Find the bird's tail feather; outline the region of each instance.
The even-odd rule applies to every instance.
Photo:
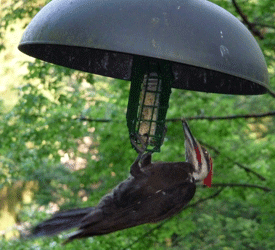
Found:
[[[76,227],[78,227],[83,218],[95,208],[87,207],[89,208],[86,208],[74,209],[62,212],[59,212],[53,215],[53,217],[39,224],[33,229],[32,234],[33,237],[47,236],[51,236],[63,231]]]

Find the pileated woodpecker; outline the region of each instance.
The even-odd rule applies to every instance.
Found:
[[[77,231],[73,232],[65,243],[77,238],[87,237],[106,234],[120,230],[136,226],[141,224],[158,222],[168,218],[180,212],[183,208],[194,196],[196,189],[196,182],[202,181],[208,174],[210,169],[211,159],[209,154],[197,141],[192,135],[186,121],[182,121],[185,135],[186,155],[186,162],[161,162],[151,163],[151,153],[140,153],[132,165],[130,171],[130,176],[113,189],[111,192],[102,198],[97,206],[93,207],[76,209],[57,213],[51,218],[37,225],[32,232],[32,236],[37,237],[54,235],[62,231],[77,227]]]

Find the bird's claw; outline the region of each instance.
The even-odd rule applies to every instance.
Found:
[[[130,139],[131,141],[131,143],[135,149],[139,154],[143,154],[146,150],[148,143],[148,138],[146,142],[144,140],[141,135],[137,134],[133,134],[135,135],[132,135]]]

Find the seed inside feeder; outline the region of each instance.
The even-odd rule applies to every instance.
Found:
[[[168,107],[169,98],[171,93],[171,84],[174,79],[169,62],[155,60],[139,59],[138,58],[134,61],[133,68],[134,73],[132,77],[127,113],[127,124],[129,129],[132,146],[139,152],[146,150],[152,152],[159,152],[163,141],[166,129],[165,128],[165,120]]]
[[[158,83],[158,77],[157,73],[153,72],[148,75],[148,74],[144,76],[144,80],[142,84],[142,88],[140,96],[140,100],[141,106],[139,106],[138,114],[140,122],[137,126],[138,132],[145,143],[150,145],[155,143],[154,142],[152,135],[155,135],[156,131],[159,103],[159,99],[161,88],[161,82]]]

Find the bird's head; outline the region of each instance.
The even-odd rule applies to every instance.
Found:
[[[195,138],[192,134],[186,121],[182,120],[183,127],[185,135],[186,161],[187,162],[191,163],[194,167],[194,171],[193,176],[196,182],[199,182],[204,180],[208,175],[212,167],[212,161],[211,157],[209,153]]]

